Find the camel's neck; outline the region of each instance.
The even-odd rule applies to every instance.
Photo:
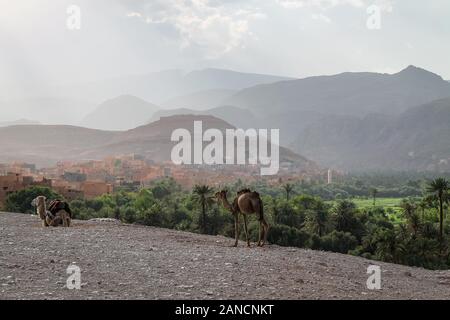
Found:
[[[46,206],[45,201],[40,203],[37,206],[37,214],[41,217],[39,218],[44,219],[46,214]]]
[[[232,212],[234,212],[232,205],[231,205],[226,197],[225,196],[222,200],[223,206],[227,209]]]

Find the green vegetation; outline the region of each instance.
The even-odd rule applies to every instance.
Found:
[[[393,183],[393,178],[379,181],[377,176],[361,179],[353,177],[334,185],[303,182],[272,187],[260,182],[256,185],[246,186],[239,180],[234,184],[226,187],[231,195],[244,187],[255,189],[262,195],[266,218],[271,225],[268,238],[270,243],[286,246],[294,246],[356,255],[377,260],[433,269],[449,269],[450,237],[450,223],[445,220],[449,205],[449,186],[446,178],[438,178],[431,181],[421,180],[414,181],[397,178],[396,183],[402,181],[408,186]],[[206,185],[196,186],[190,191],[184,191],[172,179],[157,181],[148,188],[133,191],[124,190],[90,200],[75,200],[70,203],[75,219],[86,219],[100,217],[116,218],[128,223],[134,223],[215,235],[219,234],[230,237],[234,235],[232,215],[216,202],[213,197],[214,190]],[[10,211],[30,212],[32,199],[40,193],[52,198],[58,196],[44,188],[32,188],[8,196],[6,209]],[[253,240],[257,239],[258,223],[254,216],[250,221],[250,234]]]
[[[13,212],[32,213],[34,209],[30,203],[38,196],[44,196],[48,199],[61,199],[63,198],[50,189],[45,187],[33,187],[28,189],[27,189],[16,192],[8,196],[5,202],[4,209],[9,212]]]

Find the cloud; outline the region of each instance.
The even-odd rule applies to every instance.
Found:
[[[332,8],[339,6],[349,6],[357,8],[361,8],[366,7],[372,5],[376,5],[380,7],[382,11],[388,12],[392,12],[393,8],[393,0],[275,0],[278,4],[285,8],[319,8],[324,10]]]
[[[236,48],[243,46],[247,38],[252,36],[250,29],[250,22],[257,19],[262,19],[266,16],[253,7],[244,7],[236,5],[233,1],[227,3],[223,3],[219,1],[197,0],[158,0],[147,2],[141,9],[128,12],[127,16],[131,18],[137,18],[150,25],[157,26],[162,26],[172,28],[179,39],[179,44],[181,49],[193,48],[201,51],[205,58],[210,59],[216,59]]]
[[[315,7],[318,7],[322,9],[326,9],[331,8],[342,5],[349,5],[355,7],[361,7],[365,5],[364,0],[276,0],[282,7],[289,8]]]
[[[330,18],[327,16],[321,13],[319,14],[312,14],[311,16],[313,20],[318,20],[329,24],[330,23],[332,22]]]

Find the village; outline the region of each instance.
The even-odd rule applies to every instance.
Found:
[[[260,165],[176,165],[171,162],[157,163],[136,154],[129,155],[112,156],[99,160],[89,160],[77,162],[67,161],[58,162],[55,166],[46,168],[37,168],[35,164],[19,162],[13,162],[6,164],[0,164],[0,207],[3,204],[9,194],[34,186],[39,186],[51,188],[67,200],[84,199],[91,199],[106,194],[110,194],[121,188],[134,191],[150,186],[155,181],[167,178],[173,178],[182,188],[189,189],[198,184],[207,184],[213,187],[218,187],[235,182],[240,179],[246,183],[251,183],[263,179],[270,185],[277,185],[284,182],[301,180],[308,181],[323,176],[323,172],[305,171],[300,169],[289,163],[281,163],[278,175],[262,177],[260,175]]]

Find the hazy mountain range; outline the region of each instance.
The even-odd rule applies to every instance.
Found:
[[[110,100],[108,100],[98,106],[93,112],[89,114],[82,120],[81,125],[85,127],[106,130],[126,130],[137,127],[145,123],[145,119],[147,119],[160,109],[157,106],[131,95],[123,95]]]
[[[133,75],[76,85],[64,86],[59,87],[55,90],[60,96],[72,98],[83,96],[86,100],[100,102],[121,95],[133,95],[155,104],[162,105],[168,102],[170,104],[175,103],[179,97],[187,96],[193,99],[206,99],[209,93],[223,98],[222,90],[239,90],[260,84],[271,83],[278,81],[291,79],[286,77],[249,73],[245,73],[228,70],[210,68],[210,69],[197,70],[187,73],[180,70],[171,70],[140,75]],[[175,107],[180,107],[180,105],[175,105]]]
[[[296,80],[284,81],[271,84],[260,85],[245,89],[225,101],[229,105],[246,108],[259,113],[274,114],[286,111],[312,111],[327,114],[334,114],[363,116],[371,113],[398,114],[413,106],[418,105],[434,100],[450,96],[450,84],[439,76],[428,71],[412,66],[410,66],[398,73],[393,74],[363,73],[346,73],[330,76],[319,76]]]
[[[386,169],[386,164],[391,169],[406,170],[441,170],[450,156],[450,150],[445,141],[450,122],[440,121],[439,116],[445,119],[447,98],[450,94],[450,83],[434,73],[412,66],[394,74],[384,74],[361,72],[295,79],[214,69],[206,69],[185,74],[180,71],[168,71],[140,76],[133,76],[85,85],[81,90],[77,100],[70,97],[39,100],[32,112],[36,117],[25,117],[43,123],[65,123],[105,130],[128,130],[172,115],[209,115],[223,120],[236,127],[249,128],[280,128],[281,144],[287,146],[324,166],[353,170]],[[88,107],[78,98],[94,97],[91,93],[110,97],[96,107]],[[90,110],[84,118],[76,121],[63,121],[67,118],[74,120],[75,116],[63,114],[65,109],[70,109],[68,114],[80,114],[80,110]],[[419,116],[420,112],[440,115],[427,119],[428,130]],[[2,105],[2,113],[12,105]],[[24,109],[31,109],[32,104],[26,104]]]

